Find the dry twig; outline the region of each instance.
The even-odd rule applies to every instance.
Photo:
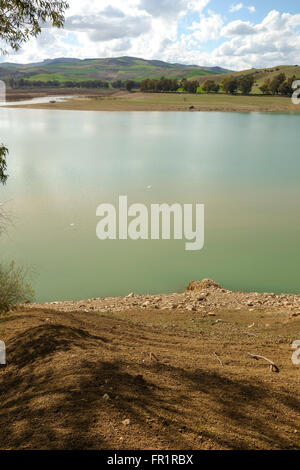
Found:
[[[220,358],[219,355],[215,352],[214,351],[214,355],[217,359],[222,367],[224,367],[223,363]]]
[[[159,361],[159,360],[155,354],[151,352],[150,353],[150,360],[152,361],[154,358],[158,363]]]
[[[275,363],[269,359],[265,357],[248,353],[249,356],[256,360],[258,360],[262,359],[270,363],[270,371],[273,372],[279,373],[280,370],[279,369]]]

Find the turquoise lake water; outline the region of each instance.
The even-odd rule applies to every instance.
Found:
[[[0,200],[11,213],[13,224],[0,239],[0,260],[13,260],[29,268],[38,301],[71,300],[104,296],[126,295],[130,292],[141,293],[162,293],[182,291],[190,280],[212,278],[226,288],[238,290],[300,293],[300,200],[299,115],[246,113],[81,112],[1,108],[0,113],[0,140],[9,147],[9,179],[6,186],[0,187]],[[119,195],[127,195],[129,203],[139,202],[148,206],[153,203],[205,203],[205,247],[200,252],[186,252],[182,240],[170,241],[99,241],[96,236],[96,207],[102,203],[117,203]]]

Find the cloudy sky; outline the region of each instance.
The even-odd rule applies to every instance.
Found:
[[[0,58],[0,62],[9,61],[24,63],[41,61],[46,58],[65,57],[85,58],[130,56],[208,66],[221,66],[236,70],[254,67],[263,67],[281,64],[300,64],[300,0],[251,0],[243,2],[223,0],[69,0],[70,8],[67,12],[65,30],[54,30],[46,26],[40,36],[22,47],[21,51]]]

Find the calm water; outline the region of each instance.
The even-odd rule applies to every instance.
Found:
[[[48,96],[46,97],[39,97],[27,100],[9,101],[1,101],[0,99],[0,107],[7,107],[19,105],[38,104],[48,103],[51,101],[62,102],[66,101],[71,98],[74,98],[74,96]]]
[[[0,188],[0,201],[7,201],[15,224],[0,241],[1,259],[12,260],[31,268],[38,301],[44,301],[85,298],[136,293],[158,293],[182,290],[189,281],[206,277],[213,278],[227,288],[247,290],[279,292],[287,291],[300,293],[299,271],[300,261],[300,202],[299,115],[286,115],[218,113],[105,113],[8,109],[0,109],[1,140],[10,148],[9,167],[10,177],[6,186]],[[99,241],[96,237],[96,207],[103,202],[116,203],[119,195],[128,195],[129,201],[147,204],[162,202],[204,203],[206,207],[206,247],[201,252],[185,252],[183,241]]]

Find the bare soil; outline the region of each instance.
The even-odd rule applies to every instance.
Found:
[[[239,306],[232,307],[234,293],[227,293],[216,285],[205,283],[190,286],[186,294],[175,294],[188,297],[187,304],[207,302],[208,309],[167,308],[153,307],[151,298],[145,306],[133,305],[126,309],[126,303],[136,300],[132,295],[125,299],[102,299],[82,302],[82,308],[77,304],[25,305],[0,317],[0,336],[7,346],[7,366],[0,367],[0,449],[282,449],[300,449],[300,418],[299,368],[291,363],[291,343],[300,338],[300,320],[298,307],[291,309],[278,297],[272,297],[274,305],[244,305],[242,292],[235,297]],[[267,362],[253,360],[247,353],[262,355],[274,361],[279,368],[279,373],[271,372]],[[215,298],[223,295],[231,298],[227,305],[219,305]],[[174,302],[172,295],[162,302]],[[101,302],[112,307],[104,309]],[[258,297],[254,294],[244,294],[254,298]]]
[[[29,90],[21,99],[28,99],[31,97],[65,95],[72,95],[72,98],[63,102],[22,105],[23,108],[42,109],[101,111],[179,111],[190,112],[209,111],[228,112],[283,112],[300,113],[300,105],[293,104],[291,98],[279,96],[262,96],[252,95],[248,96],[238,95],[235,96],[223,94],[193,94],[171,93],[153,93],[131,92],[115,90],[51,89],[33,91]],[[12,95],[8,94],[8,99],[12,100],[21,96],[17,93]],[[20,94],[25,92],[20,91]]]

